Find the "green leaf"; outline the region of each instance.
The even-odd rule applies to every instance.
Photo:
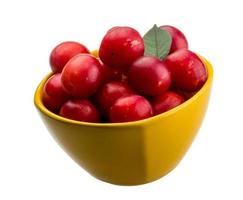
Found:
[[[160,59],[164,59],[169,53],[171,47],[172,39],[170,35],[167,31],[161,29],[155,24],[144,36],[143,38],[145,47],[145,55],[154,56],[158,57]]]

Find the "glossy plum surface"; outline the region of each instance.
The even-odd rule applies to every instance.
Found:
[[[99,122],[100,120],[99,114],[95,106],[88,100],[84,99],[80,100],[76,99],[77,100],[70,100],[65,103],[61,108],[60,112],[60,116],[70,119],[75,120],[87,122]]]
[[[166,91],[170,86],[171,82],[171,74],[164,63],[161,62],[158,58],[150,56],[143,56],[135,61],[130,68],[128,75],[129,83],[137,92],[143,95],[153,96],[155,95],[159,95]]]
[[[168,91],[158,96],[154,97],[152,104],[155,116],[156,115],[165,112],[183,103],[184,102],[184,98],[178,94],[174,92]]]
[[[54,112],[57,112],[65,101],[68,99],[68,95],[63,89],[61,82],[61,74],[59,73],[60,74],[55,74],[50,77],[45,84],[43,89],[42,98],[43,103],[47,109],[48,108],[50,111]]]
[[[142,38],[138,32],[134,29],[130,27],[114,27],[108,31],[104,37],[101,43],[99,50],[99,56],[102,61],[103,62],[107,65],[111,67],[119,68],[123,71],[127,71],[132,63],[138,58],[144,54],[144,43]]]
[[[186,49],[181,49],[169,55],[164,61],[168,68],[171,72],[173,81],[173,86],[176,88],[181,89],[187,92],[193,92],[198,90],[203,86],[207,79],[207,72],[205,67],[203,63],[197,55],[191,51]]]
[[[69,41],[68,42],[64,42],[56,46],[52,51],[50,55],[49,61],[50,61],[51,68],[54,73],[61,73],[65,65],[71,58],[80,53],[89,53],[89,50],[83,45],[77,42]]]
[[[135,121],[151,117],[153,116],[153,112],[152,107],[148,100],[147,101],[144,97],[137,95],[129,95],[131,96],[122,97],[117,100],[116,101],[113,105],[110,110],[110,121],[114,123],[115,122],[124,122]]]
[[[65,66],[65,67],[62,72],[61,79],[64,88],[67,93],[74,97],[85,98],[90,96],[95,93],[98,88],[101,84],[102,78],[101,67],[99,61],[94,57],[88,54],[79,54],[72,58]]]

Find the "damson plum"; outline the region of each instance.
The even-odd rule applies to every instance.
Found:
[[[110,110],[110,121],[113,122],[124,122],[135,121],[151,117],[153,116],[153,112],[151,104],[143,97],[138,95],[129,95],[131,96],[122,97],[116,100],[116,101],[113,105]]]
[[[96,58],[91,55],[87,54],[78,54],[69,61],[65,66],[62,72],[61,78],[62,84],[64,88],[67,93],[74,97],[85,98],[90,96],[95,93],[99,86],[100,86],[102,78],[101,67],[99,62]]]
[[[171,72],[173,81],[173,86],[176,88],[184,90],[187,92],[193,92],[198,90],[203,86],[207,79],[207,72],[205,67],[203,63],[197,55],[191,51],[186,49],[181,49],[169,55],[164,61],[168,68]]]
[[[184,34],[178,29],[172,26],[166,25],[162,26],[160,26],[160,28],[166,31],[171,35],[172,41],[170,51],[170,53],[172,53],[180,49],[184,49],[182,48],[188,49],[188,43],[186,38]]]
[[[55,73],[61,73],[66,63],[74,56],[80,53],[89,53],[89,50],[83,45],[77,42],[69,41],[65,42],[64,42],[56,46],[52,51],[50,55],[50,59],[49,59],[52,71]]]
[[[134,29],[129,27],[114,27],[108,31],[104,37],[101,43],[99,50],[99,56],[103,63],[111,67],[118,68],[122,69],[122,71],[127,71],[130,66],[137,58],[141,57],[144,53],[144,43],[142,38],[138,32]]]
[[[184,98],[178,94],[174,92],[168,91],[158,96],[154,97],[153,101],[152,99],[152,104],[155,116],[156,115],[165,112],[183,103],[184,102]]]
[[[63,89],[61,82],[61,74],[59,73],[60,74],[55,74],[48,79],[44,86],[42,96],[42,101],[46,108],[53,112],[57,112],[61,107],[64,102],[68,100],[68,95]]]
[[[65,103],[61,108],[60,112],[60,116],[70,119],[75,120],[87,122],[99,122],[100,120],[99,114],[96,108],[89,100],[84,99],[80,100],[76,99],[74,100],[70,100]]]
[[[171,82],[171,74],[164,63],[161,62],[158,58],[150,56],[143,56],[135,61],[130,68],[128,75],[128,78],[129,82],[134,89],[140,94],[150,96],[159,95],[166,91],[170,86]]]

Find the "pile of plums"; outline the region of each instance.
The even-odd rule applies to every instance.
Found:
[[[47,109],[61,116],[69,119],[87,122],[108,123],[126,122],[139,120],[151,117],[167,111],[181,104],[189,98],[202,87],[207,78],[207,71],[203,63],[197,55],[188,49],[188,43],[183,33],[173,26],[161,26],[160,29],[167,31],[171,37],[172,41],[169,53],[163,60],[155,56],[148,55],[144,55],[145,46],[144,41],[140,34],[134,29],[130,27],[113,27],[106,33],[100,45],[97,58],[82,44],[70,41],[61,43],[52,50],[50,57],[50,64],[53,74],[46,82],[43,89],[42,99],[43,103]]]

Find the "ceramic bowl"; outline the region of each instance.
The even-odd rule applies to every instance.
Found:
[[[134,185],[147,183],[153,181],[162,177],[176,167],[192,143],[199,129],[204,117],[209,102],[210,90],[212,85],[213,71],[211,64],[205,59],[201,57],[207,69],[208,75],[208,79],[202,88],[191,98],[179,106],[171,110],[153,117],[139,121],[122,123],[91,123],[75,121],[61,117],[51,112],[43,105],[42,98],[42,92],[44,84],[51,75],[47,75],[40,83],[35,92],[34,101],[36,107],[43,121],[50,133],[56,141],[73,160],[95,177],[99,179],[113,184],[126,185]]]

